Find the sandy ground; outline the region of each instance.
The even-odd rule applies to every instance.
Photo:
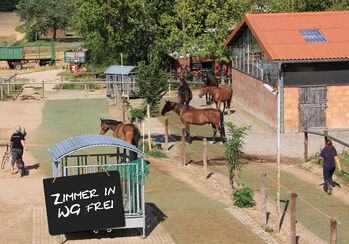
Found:
[[[15,31],[15,27],[20,24],[20,18],[15,14],[17,13],[9,12],[0,12],[0,37],[11,37],[7,40],[10,41],[17,41],[22,39],[26,35],[23,33],[19,33]]]
[[[32,226],[32,212],[33,206],[43,206],[44,202],[43,195],[43,188],[41,179],[47,176],[46,172],[40,168],[34,156],[27,150],[22,157],[28,169],[29,175],[22,178],[18,175],[10,175],[10,162],[7,163],[4,170],[0,170],[0,213],[1,219],[6,221],[0,221],[0,243],[10,243],[8,244],[27,243],[31,240]],[[30,138],[40,124],[42,119],[42,110],[44,106],[44,101],[27,101],[25,102],[15,101],[9,102],[0,102],[0,112],[1,110],[0,123],[1,127],[0,132],[0,141],[8,141],[13,132],[16,125],[24,125],[28,134],[26,143],[29,147],[32,142]],[[0,151],[1,159],[5,149],[5,147],[0,147]]]

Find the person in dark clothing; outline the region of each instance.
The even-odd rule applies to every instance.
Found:
[[[323,167],[323,175],[325,184],[324,187],[325,191],[330,195],[332,194],[332,188],[334,185],[332,178],[336,168],[335,161],[336,161],[338,168],[339,172],[341,172],[341,167],[337,153],[335,148],[332,144],[332,140],[326,139],[326,144],[321,153],[318,160],[318,164],[320,163],[322,159],[324,160]]]
[[[16,133],[14,133],[11,137],[10,141],[12,157],[11,166],[11,174],[14,174],[14,165],[17,159],[18,158],[22,158],[23,153],[23,149],[26,150],[27,150],[25,143],[25,131],[23,135],[21,131],[22,131],[21,126],[17,126],[16,129]]]

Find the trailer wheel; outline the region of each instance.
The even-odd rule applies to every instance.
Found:
[[[23,69],[22,68],[22,63],[16,62],[14,65],[14,69],[19,70]]]
[[[10,69],[14,69],[14,65],[13,64],[9,62],[8,64]]]
[[[49,63],[49,66],[54,66],[55,65],[55,61],[53,60],[52,59]]]
[[[44,60],[40,60],[39,63],[40,66],[46,66],[46,61]]]

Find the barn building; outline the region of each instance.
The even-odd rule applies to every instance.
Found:
[[[234,92],[234,102],[238,104],[248,112],[273,127],[277,127],[277,99],[276,92],[279,86],[281,106],[281,132],[300,132],[306,127],[312,129],[340,129],[349,128],[349,11],[331,12],[282,13],[262,14],[246,14],[225,42],[232,56],[232,84]]]
[[[104,73],[106,75],[107,87],[106,85],[107,96],[113,98],[115,98],[115,94],[116,90],[114,88],[114,83],[116,82],[122,97],[128,98],[132,97],[136,97],[137,93],[136,82],[136,71],[138,70],[138,66],[129,66],[113,65],[108,67]]]

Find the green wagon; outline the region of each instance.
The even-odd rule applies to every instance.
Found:
[[[44,66],[47,64],[51,66],[54,65],[56,60],[55,45],[54,40],[49,44],[28,45],[16,46],[7,46],[5,43],[5,46],[0,46],[0,61],[6,61],[11,69],[15,69],[19,70],[22,69],[24,63],[25,64],[31,62],[39,63],[40,66]]]

